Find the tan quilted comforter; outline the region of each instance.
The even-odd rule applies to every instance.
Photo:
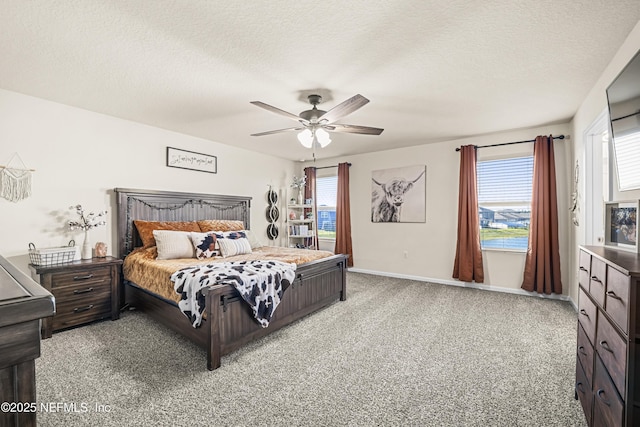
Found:
[[[201,264],[208,264],[214,262],[247,261],[252,260],[277,260],[298,265],[308,262],[332,256],[332,252],[281,247],[274,247],[266,246],[254,249],[252,253],[225,258],[220,258],[201,260],[194,258],[184,259],[156,260],[157,254],[156,246],[134,251],[125,258],[123,266],[124,278],[147,290],[177,303],[180,299],[180,295],[175,292],[173,284],[170,280],[170,276],[176,271],[185,267]]]

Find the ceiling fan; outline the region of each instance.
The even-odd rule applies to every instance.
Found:
[[[313,109],[303,111],[298,116],[259,101],[252,101],[251,103],[272,112],[299,122],[299,126],[253,134],[250,136],[261,136],[290,131],[300,131],[298,138],[302,145],[308,148],[315,147],[316,143],[323,148],[331,142],[328,132],[350,133],[372,135],[380,135],[384,129],[356,125],[340,124],[334,123],[338,120],[367,104],[370,100],[358,94],[339,104],[328,111],[320,110],[316,106],[322,102],[322,96],[313,94],[308,96],[308,100]]]

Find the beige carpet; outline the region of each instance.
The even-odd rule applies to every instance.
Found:
[[[37,361],[38,401],[76,404],[77,412],[38,413],[40,426],[292,426],[403,426],[582,426],[586,424],[579,404],[574,398],[576,315],[569,303],[529,297],[353,273],[348,273],[348,298],[223,358],[220,370],[207,372],[204,351],[177,335],[154,323],[141,312],[126,312],[118,322],[107,321],[60,333],[42,342],[42,356]]]

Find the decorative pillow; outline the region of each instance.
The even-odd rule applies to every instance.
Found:
[[[249,240],[252,250],[261,247],[265,246],[257,237],[251,230],[243,230],[246,235],[248,240]]]
[[[206,233],[191,232],[190,235],[191,241],[196,253],[196,258],[201,259],[213,258],[220,255],[219,246],[217,242],[216,234],[212,232]]]
[[[150,247],[156,245],[155,239],[153,235],[153,230],[164,230],[185,231],[189,232],[193,231],[197,232],[201,231],[196,221],[183,222],[177,221],[149,221],[135,220],[134,223],[137,229],[143,244],[143,247]]]
[[[237,239],[221,239],[217,241],[220,247],[221,253],[224,258],[236,255],[246,254],[253,253],[249,242],[247,238],[239,238]]]
[[[239,230],[241,231],[213,231],[214,234],[215,232],[216,237],[218,240],[225,239],[229,239],[233,240],[243,238],[247,238],[246,232],[243,230]]]
[[[244,225],[242,221],[236,220],[199,220],[197,222],[202,232],[217,231],[221,232],[228,231],[239,231],[244,229]]]
[[[195,251],[190,236],[190,232],[183,231],[163,230],[153,230],[152,233],[154,237],[158,254],[157,257],[158,260],[163,260],[181,258],[195,258]]]

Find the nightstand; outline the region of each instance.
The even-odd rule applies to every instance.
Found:
[[[120,271],[123,260],[110,257],[79,261],[51,266],[38,266],[30,265],[32,278],[37,281],[46,289],[54,295],[56,311],[55,316],[42,319],[42,338],[50,338],[53,332],[106,318],[119,319],[120,291]]]

